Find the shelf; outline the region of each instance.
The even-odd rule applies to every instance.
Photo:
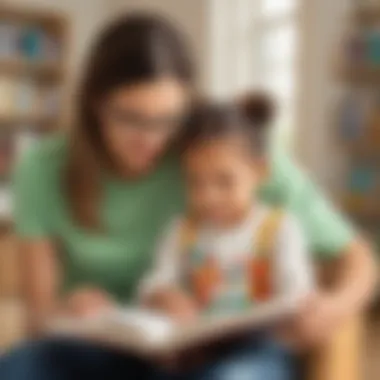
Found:
[[[25,10],[25,7],[17,6],[12,6],[0,5],[0,20],[14,20],[21,23],[39,25],[47,29],[60,33],[66,29],[68,24],[68,18],[66,14],[62,12],[58,12],[34,9],[29,9]]]
[[[7,232],[13,228],[14,222],[12,218],[10,217],[0,216],[0,233]]]
[[[352,219],[357,222],[365,224],[370,224],[378,226],[380,226],[380,209],[376,210],[356,210],[352,208],[348,207],[344,207],[343,206],[342,211]]]
[[[371,24],[380,20],[380,8],[379,6],[375,7],[366,7],[362,6],[358,8],[357,8],[354,14],[356,21],[362,24]]]
[[[338,74],[341,79],[348,82],[355,83],[373,83],[380,84],[380,65],[371,65],[361,64],[363,65],[357,64],[359,65],[350,65],[344,66],[340,69]]]
[[[357,213],[349,212],[348,213],[349,217],[353,218],[352,219],[361,223],[369,224],[369,223],[373,224],[378,225],[380,226],[380,213],[356,212]]]
[[[51,117],[28,116],[28,115],[23,116],[19,116],[4,117],[0,116],[0,130],[16,128],[20,128],[25,126],[38,127],[42,127],[48,125],[57,125],[57,118]]]
[[[380,209],[378,210],[354,210],[353,208],[347,207],[343,207],[342,210],[345,214],[351,218],[352,220],[361,224],[369,225],[370,224],[374,226],[379,226],[380,228]]]
[[[59,64],[53,63],[38,62],[18,60],[0,60],[0,73],[11,75],[25,75],[46,78],[53,78],[58,79],[62,77],[64,73],[62,68]]]
[[[364,140],[362,141],[345,141],[341,142],[343,149],[355,158],[362,159],[367,159],[374,162],[378,161],[380,164],[380,146],[378,143],[374,143],[371,141]]]
[[[346,214],[353,219],[357,221],[368,223],[375,223],[380,225],[380,204],[375,202],[376,194],[372,192],[366,199],[364,195],[356,195],[345,189],[339,196],[339,200],[338,202],[340,210]]]

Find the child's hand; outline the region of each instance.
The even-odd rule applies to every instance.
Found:
[[[168,289],[155,294],[148,300],[146,302],[147,305],[156,309],[158,309],[166,313],[174,318],[180,322],[186,323],[194,321],[198,315],[199,310],[197,305],[193,298],[180,289],[173,289]]]
[[[320,344],[330,339],[336,330],[347,317],[347,316],[343,311],[338,308],[337,303],[333,297],[327,294],[317,293],[306,298],[301,304],[298,313],[292,323],[286,331],[286,336],[290,337],[290,341],[300,348],[306,348]]]
[[[113,305],[113,301],[109,295],[104,291],[100,289],[88,287],[79,289],[70,294],[66,300],[64,307],[64,312],[77,316],[82,317],[86,317],[93,316],[99,313],[111,308]]]

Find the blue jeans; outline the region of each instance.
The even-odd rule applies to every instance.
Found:
[[[163,371],[141,360],[103,348],[95,347],[80,342],[48,340],[44,341],[32,342],[0,358],[0,380],[67,380],[86,379],[95,380],[99,379],[184,380],[291,380],[296,378],[295,371],[296,367],[293,358],[282,348],[269,341],[264,340],[259,343],[248,343],[241,346],[202,367],[186,373],[171,373]]]
[[[284,347],[271,340],[264,339],[249,341],[245,343],[233,348],[230,352],[220,356],[217,360],[208,363],[204,366],[181,378],[182,379],[190,380],[194,379],[199,380],[294,380],[299,378],[299,367],[298,358]]]

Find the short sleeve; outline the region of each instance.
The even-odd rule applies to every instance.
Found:
[[[308,243],[313,253],[319,255],[320,258],[330,258],[335,257],[345,249],[353,239],[355,232],[350,224],[333,206],[324,196],[316,186],[291,159],[288,155],[283,152],[276,152],[273,156],[270,181],[263,190],[263,196],[270,202],[278,203],[285,207],[296,216],[304,231]]]
[[[44,237],[50,234],[51,224],[49,217],[49,193],[47,187],[47,183],[49,175],[39,151],[38,145],[24,154],[14,169],[13,177],[14,211],[14,221],[16,233],[21,237],[30,238]]]

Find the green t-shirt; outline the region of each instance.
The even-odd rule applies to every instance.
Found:
[[[73,220],[62,188],[62,175],[67,153],[67,140],[62,136],[55,136],[40,143],[24,155],[16,169],[14,181],[15,201],[15,223],[17,233],[22,237],[31,239],[50,238],[56,242],[64,270],[64,288],[69,289],[81,285],[93,285],[103,288],[122,300],[129,300],[133,296],[139,280],[152,263],[155,241],[162,228],[171,217],[183,209],[183,193],[178,162],[174,157],[168,157],[161,162],[154,172],[139,180],[130,181],[108,177],[104,186],[105,190],[100,212],[105,234],[96,234],[79,227]],[[260,197],[268,203],[285,206],[297,216],[303,226],[312,250],[326,258],[335,256],[346,247],[354,236],[350,227],[321,195],[315,187],[291,161],[287,155],[278,152],[273,154],[271,165],[271,177],[266,185],[260,190]]]

